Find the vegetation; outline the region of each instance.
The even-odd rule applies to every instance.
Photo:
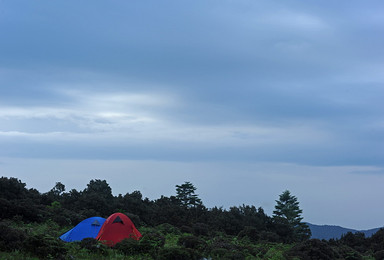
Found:
[[[216,207],[207,209],[196,194],[196,188],[189,182],[176,186],[176,196],[164,197],[154,200],[144,199],[139,191],[113,196],[111,188],[105,180],[92,180],[83,191],[74,190],[66,191],[65,186],[59,182],[48,192],[42,194],[34,189],[27,189],[25,184],[15,178],[1,177],[0,185],[0,259],[157,259],[237,259],[384,259],[384,229],[369,238],[365,238],[364,234],[356,234],[348,233],[338,240],[322,241],[309,238],[310,232],[302,221],[301,212],[297,198],[285,190],[277,202],[273,217],[267,216],[262,209],[251,205],[236,206],[226,209]],[[90,238],[74,243],[64,243],[58,237],[84,219],[93,216],[107,217],[114,212],[123,212],[129,216],[143,235],[140,241],[128,239],[122,241],[112,248],[106,247],[98,241]]]
[[[301,217],[302,211],[299,207],[299,203],[296,197],[290,194],[291,193],[287,190],[280,195],[279,200],[276,200],[276,204],[274,214],[274,221],[278,226],[282,226],[281,231],[284,231],[284,236],[288,242],[301,241],[305,240],[310,238],[311,234],[309,227],[304,223],[302,222],[303,218]]]

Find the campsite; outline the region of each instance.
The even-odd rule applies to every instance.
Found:
[[[345,0],[144,0],[0,0],[0,260],[123,260],[384,260],[384,0],[357,1]]]
[[[177,185],[175,195],[168,197],[163,196],[154,200],[143,198],[139,190],[113,196],[111,186],[104,180],[91,180],[85,189],[80,191],[75,190],[65,191],[65,185],[59,182],[48,192],[42,193],[33,188],[27,189],[25,183],[15,178],[1,177],[0,182],[0,259],[153,259],[158,260],[218,259],[373,259],[384,259],[384,230],[380,230],[371,237],[367,238],[362,234],[349,233],[338,239],[322,240],[310,239],[310,232],[300,220],[302,212],[299,206],[299,200],[287,191],[283,192],[276,201],[276,211],[273,216],[268,216],[261,207],[250,205],[234,206],[228,209],[218,208],[206,208],[196,192],[197,188],[190,181]],[[294,201],[296,214],[293,219],[281,208],[287,196]]]

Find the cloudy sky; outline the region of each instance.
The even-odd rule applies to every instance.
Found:
[[[287,189],[298,197],[305,221],[317,224],[329,224],[361,229],[384,226],[384,101],[384,5],[382,1],[272,1],[268,0],[128,1],[85,1],[1,0],[0,5],[0,175],[18,177],[31,188],[46,192],[60,180],[69,189],[84,189],[91,179],[106,179],[116,194],[138,190],[151,199],[175,194],[175,186],[189,180],[198,188],[198,193],[206,206],[237,206],[244,203],[262,207],[271,216],[278,195]]]

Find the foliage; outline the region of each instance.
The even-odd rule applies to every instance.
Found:
[[[371,250],[378,251],[383,251],[384,249],[384,229],[382,228],[373,235],[372,236],[369,240],[368,238],[368,242],[370,246]]]
[[[47,258],[64,259],[67,252],[63,242],[55,237],[49,236],[51,235],[47,235],[41,234],[43,235],[34,235],[30,236],[26,239],[24,243],[24,247],[26,251],[40,258]]]
[[[383,259],[384,251],[384,228],[369,238],[359,233],[353,234],[346,234],[338,240],[307,240],[308,234],[302,224],[301,210],[297,198],[286,191],[279,197],[273,217],[266,216],[263,209],[250,205],[235,206],[225,209],[218,207],[207,209],[195,193],[196,188],[189,182],[177,186],[176,196],[162,196],[154,201],[143,197],[140,190],[114,196],[106,180],[92,180],[83,191],[74,190],[66,191],[64,184],[58,182],[49,192],[41,194],[36,189],[27,189],[25,184],[15,178],[1,177],[0,182],[0,259],[155,259],[276,259],[336,259],[363,260]],[[93,239],[87,239],[74,243],[63,243],[58,237],[87,217],[96,216],[107,217],[116,211],[126,213],[139,229],[143,236],[141,240],[125,239],[112,248],[106,247]]]
[[[165,238],[161,233],[156,231],[152,231],[152,232],[144,234],[142,238],[139,242],[143,251],[143,252],[147,252],[151,254],[157,254],[157,253],[160,249],[164,247],[165,243]]]
[[[206,246],[206,242],[198,237],[191,235],[183,235],[185,236],[181,236],[178,241],[178,245],[182,246],[186,248],[194,249],[195,250],[202,251],[204,250]]]
[[[170,247],[168,248],[164,248],[160,250],[158,255],[157,258],[159,260],[197,260],[201,258],[201,255],[197,252],[193,250],[188,248],[178,247]]]
[[[143,250],[140,244],[140,242],[134,239],[125,239],[120,242],[116,244],[114,248],[126,255],[135,255],[139,254],[143,252]]]
[[[260,238],[260,233],[258,229],[252,226],[246,226],[238,235],[239,238],[247,237],[249,239],[254,242],[257,242]]]
[[[22,231],[18,229],[10,227],[8,223],[4,222],[0,222],[0,251],[8,251],[21,250],[23,246],[23,243],[26,238],[25,232]]]
[[[108,254],[107,249],[107,247],[95,239],[91,238],[85,238],[79,243],[80,247],[85,249],[92,253],[95,253],[101,255],[106,255]]]
[[[156,230],[162,234],[164,235],[169,234],[174,234],[179,235],[181,234],[180,230],[176,227],[168,223],[164,223],[157,226],[156,225]]]
[[[321,241],[317,239],[311,239],[298,244],[291,248],[285,255],[287,259],[294,259],[294,257],[298,257],[299,259],[306,260],[329,260],[336,259],[340,257],[334,249],[325,242]]]
[[[189,182],[185,182],[185,183],[180,185],[176,185],[176,190],[177,194],[176,198],[180,201],[181,205],[188,208],[200,206],[202,205],[202,203],[201,199],[199,199],[197,194],[195,194],[196,188],[193,184]]]
[[[363,252],[367,251],[368,247],[368,241],[365,237],[364,233],[357,232],[357,233],[348,232],[347,234],[341,235],[343,236],[339,239],[339,243],[343,244],[356,250],[359,252]]]
[[[380,250],[380,251],[375,252],[374,257],[376,260],[380,260],[384,259],[384,250]]]
[[[192,225],[192,233],[197,236],[208,236],[209,234],[210,228],[208,224],[204,223],[196,223]]]
[[[299,203],[296,197],[292,195],[287,189],[279,196],[279,200],[276,200],[276,204],[275,209],[273,212],[274,216],[274,222],[280,227],[279,230],[284,230],[279,234],[289,239],[286,239],[287,242],[294,241],[301,241],[305,240],[309,238],[311,234],[309,227],[304,223],[302,222],[303,218],[301,217],[302,211],[299,206]]]

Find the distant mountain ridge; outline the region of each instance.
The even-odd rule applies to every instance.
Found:
[[[328,240],[332,238],[337,239],[341,238],[342,235],[351,232],[353,233],[360,232],[364,233],[366,237],[369,237],[376,233],[381,228],[377,228],[366,230],[359,230],[344,228],[340,226],[328,225],[317,225],[309,223],[305,223],[309,226],[312,234],[311,238],[324,239]]]

